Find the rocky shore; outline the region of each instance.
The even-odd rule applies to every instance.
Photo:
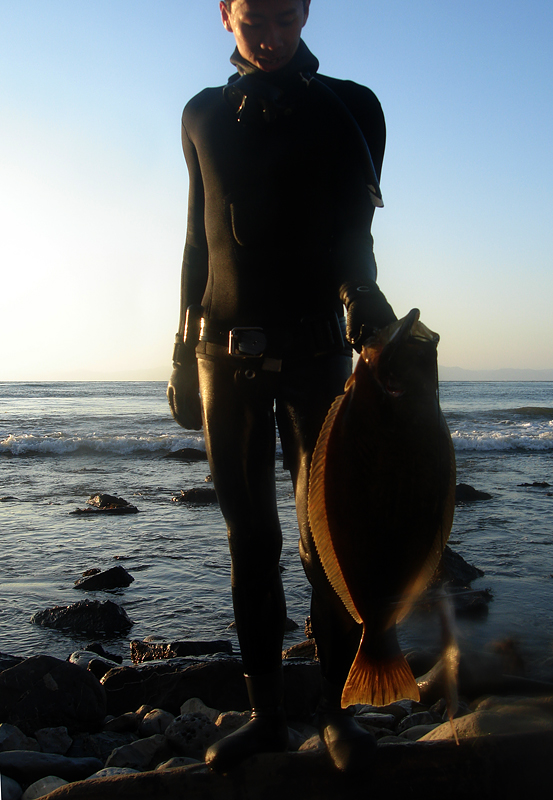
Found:
[[[206,747],[244,724],[250,715],[240,660],[234,656],[229,640],[203,641],[131,640],[128,660],[104,651],[101,634],[127,636],[133,624],[122,606],[112,600],[84,599],[67,606],[45,609],[33,615],[33,624],[84,633],[95,640],[63,660],[40,654],[29,658],[0,654],[0,750],[1,800],[151,799],[224,800],[281,800],[283,795],[295,800],[350,800],[354,797],[436,798],[537,796],[549,786],[549,757],[553,747],[553,662],[542,669],[539,680],[528,680],[515,643],[507,642],[485,652],[461,651],[458,673],[459,708],[452,723],[448,718],[440,653],[407,653],[420,690],[420,702],[402,701],[386,707],[355,706],[356,720],[377,738],[377,751],[363,774],[340,774],[331,763],[317,733],[316,710],[320,692],[320,670],[314,641],[308,638],[283,653],[286,707],[290,736],[289,753],[254,756],[224,776],[211,772],[203,763]],[[483,574],[447,547],[435,581],[420,603],[422,611],[434,603],[434,593],[446,582],[456,615],[486,615],[491,594],[472,591],[470,582]],[[99,592],[128,587],[134,579],[120,566],[104,572],[92,568],[74,583],[77,590]],[[93,507],[113,513],[124,500],[100,494]],[[465,486],[462,503],[475,499]]]
[[[317,732],[315,712],[319,694],[319,662],[284,653],[285,696],[290,732],[290,752],[253,757],[223,777],[209,771],[202,762],[206,748],[213,742],[245,723],[249,716],[240,660],[222,654],[190,658],[175,657],[127,666],[113,663],[109,658],[89,650],[73,654],[68,662],[42,655],[20,660],[0,655],[0,701],[0,772],[2,776],[2,800],[101,798],[262,798],[269,800],[285,793],[292,798],[350,798],[353,784],[361,786],[361,797],[381,790],[391,797],[416,796],[416,788],[426,797],[487,797],[516,788],[526,794],[545,788],[549,773],[548,753],[553,745],[553,685],[507,674],[504,654],[462,654],[459,690],[461,700],[452,728],[440,692],[439,663],[419,679],[421,702],[403,701],[384,707],[356,706],[356,720],[374,735],[378,742],[377,754],[364,775],[349,776],[337,772],[328,759]],[[143,655],[149,643],[135,643],[135,651]],[[495,688],[495,695],[483,692]]]

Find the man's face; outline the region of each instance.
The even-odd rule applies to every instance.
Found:
[[[234,34],[238,50],[241,56],[264,72],[271,72],[284,66],[293,58],[299,43],[302,29],[307,20],[310,0],[304,4],[302,0],[233,0],[230,10],[220,1],[220,9],[223,24],[226,30]]]

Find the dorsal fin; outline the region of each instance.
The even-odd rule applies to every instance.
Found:
[[[329,440],[333,426],[347,394],[338,397],[333,403],[328,413],[318,438],[311,465],[309,482],[308,503],[308,515],[310,527],[318,554],[330,584],[343,603],[346,608],[355,621],[361,623],[361,618],[353,602],[338,561],[332,540],[328,519],[325,492],[325,474]],[[354,384],[351,377],[348,382],[348,388]]]

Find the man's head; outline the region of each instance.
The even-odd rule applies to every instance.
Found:
[[[222,21],[226,30],[233,33],[239,53],[245,59],[263,71],[271,72],[285,66],[293,57],[299,44],[302,29],[308,19],[310,0],[220,0],[220,8]]]

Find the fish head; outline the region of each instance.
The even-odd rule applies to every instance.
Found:
[[[367,365],[373,377],[387,396],[393,399],[397,399],[413,392],[437,393],[437,347],[439,340],[439,335],[433,332],[420,321],[420,310],[412,309],[405,317],[378,331],[363,344],[360,361]]]

